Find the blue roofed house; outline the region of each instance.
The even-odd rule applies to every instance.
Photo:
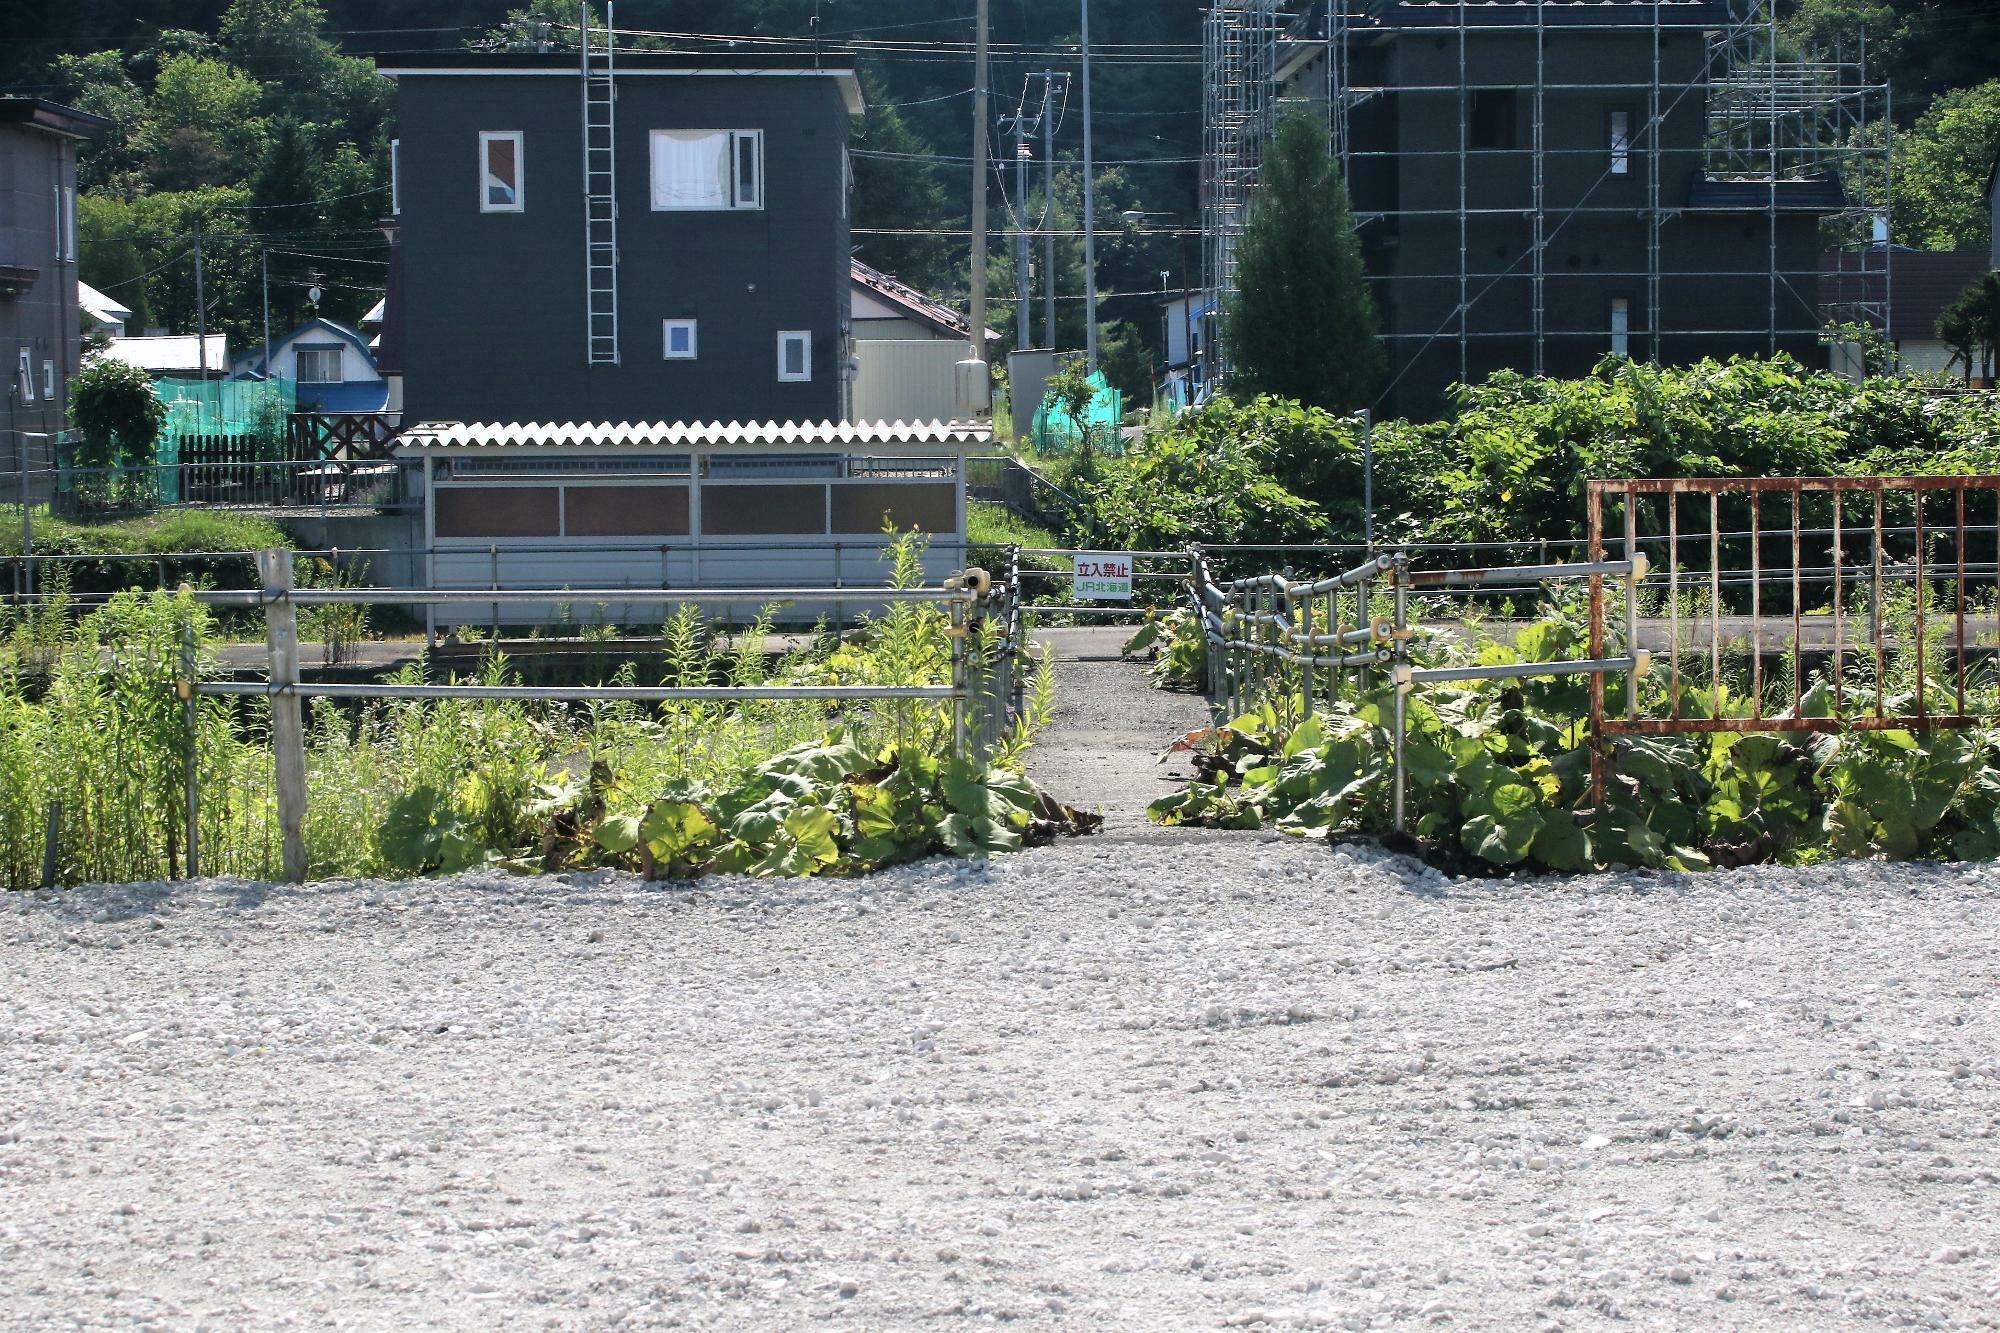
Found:
[[[366,339],[357,329],[317,316],[274,341],[268,349],[261,348],[235,363],[232,369],[235,378],[285,377],[296,381],[298,411],[324,413],[379,413],[387,409],[390,385],[379,370]]]

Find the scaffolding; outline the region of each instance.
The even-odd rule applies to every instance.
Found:
[[[1871,78],[1865,53],[1787,51],[1771,0],[1322,0],[1318,3],[1216,3],[1205,27],[1204,223],[1207,284],[1224,297],[1235,288],[1234,250],[1277,108],[1288,101],[1317,103],[1352,194],[1381,307],[1404,315],[1383,330],[1395,384],[1441,345],[1453,349],[1461,383],[1501,364],[1536,373],[1575,364],[1587,346],[1654,361],[1690,359],[1705,342],[1721,350],[1774,352],[1820,342],[1828,317],[1817,288],[1820,249],[1883,252],[1893,146],[1888,83]],[[1763,255],[1731,268],[1701,238],[1727,217],[1763,227]],[[1619,312],[1585,328],[1550,296],[1620,288]],[[1887,331],[1891,295],[1885,275],[1839,315]],[[1802,214],[1820,219],[1811,265],[1803,264],[1797,239]],[[1555,247],[1586,232],[1600,251],[1584,264]],[[1737,299],[1755,284],[1764,288],[1754,311]],[[1595,268],[1605,252],[1625,262]],[[1597,129],[1591,113],[1617,116]],[[1435,262],[1411,269],[1417,251]]]
[[[1206,15],[1204,26],[1204,155],[1201,185],[1204,272],[1210,290],[1231,291],[1235,288],[1236,249],[1265,149],[1274,128],[1279,89],[1276,62],[1279,44],[1291,20],[1282,14],[1277,0],[1217,0]]]

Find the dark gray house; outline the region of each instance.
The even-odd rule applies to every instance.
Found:
[[[1844,159],[1845,145],[1866,143],[1867,89],[1859,77],[1771,56],[1764,33],[1722,0],[1525,0],[1521,3],[1343,0],[1315,6],[1275,42],[1269,78],[1278,100],[1258,113],[1275,119],[1286,101],[1329,109],[1380,313],[1393,387],[1382,410],[1422,416],[1438,412],[1446,386],[1506,368],[1562,376],[1582,375],[1609,352],[1674,364],[1713,355],[1786,353],[1823,365],[1817,285],[1823,221],[1864,211],[1842,181],[1881,184],[1880,163]],[[1227,187],[1230,160],[1211,149],[1215,182]]]
[[[49,437],[66,429],[69,388],[81,354],[81,314],[78,299],[76,203],[76,144],[108,127],[102,119],[36,98],[0,98],[0,373],[6,376],[6,414],[0,437],[0,477],[14,478],[24,449],[33,467],[52,456]]]
[[[850,355],[848,118],[862,109],[859,82],[847,57],[619,54],[614,70],[567,53],[428,53],[380,65],[399,86],[395,203],[399,248],[389,302],[398,337],[406,422],[837,421],[846,416]]]

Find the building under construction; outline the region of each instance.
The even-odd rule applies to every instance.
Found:
[[[1323,118],[1349,185],[1391,369],[1380,411],[1421,417],[1436,413],[1448,387],[1504,368],[1563,376],[1583,374],[1610,351],[1669,364],[1717,355],[1786,353],[1822,364],[1825,320],[1817,288],[1822,250],[1848,245],[1867,254],[1885,219],[1891,142],[1887,83],[1871,82],[1864,53],[1800,60],[1783,49],[1770,0],[1342,0],[1306,6],[1246,0],[1213,5],[1206,18],[1203,201],[1207,283],[1224,294],[1234,287],[1234,253],[1265,148],[1280,115],[1297,106]],[[1891,291],[1843,315],[1886,326]]]

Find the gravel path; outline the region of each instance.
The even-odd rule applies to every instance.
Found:
[[[1055,709],[1049,725],[1029,753],[1029,775],[1069,805],[1104,814],[1106,836],[1171,841],[1183,839],[1184,830],[1164,830],[1147,824],[1144,808],[1188,777],[1185,764],[1159,761],[1174,740],[1209,722],[1207,707],[1199,696],[1152,689],[1146,665],[1121,659],[1120,652],[1135,630],[1130,626],[1049,629],[1037,632],[1034,639],[1055,658]]]
[[[932,861],[857,882],[715,882],[697,894],[609,876],[271,888],[223,882],[0,897],[0,1325],[31,1328],[151,1321],[170,1326],[900,1328],[1008,1321],[1021,1328],[1448,1327],[1790,1328],[1996,1327],[2000,1292],[2000,869],[1873,867],[1459,884],[1368,852],[1221,834],[1195,843],[1084,840],[976,866]]]

